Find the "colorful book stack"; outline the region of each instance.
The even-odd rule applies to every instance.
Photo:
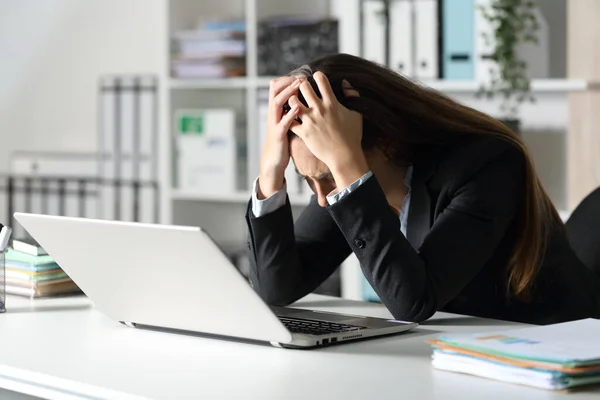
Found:
[[[6,293],[25,296],[32,298],[62,294],[79,292],[79,288],[76,285],[51,257],[34,241],[30,239],[15,240],[6,253]]]
[[[561,390],[586,385],[600,383],[600,320],[592,319],[586,319],[565,323],[475,334],[462,334],[443,336],[438,340],[429,342],[433,347],[432,365],[437,369],[473,375],[496,380],[553,390]]]
[[[174,52],[172,62],[172,76],[180,78],[222,78],[236,76],[246,76],[246,60],[245,25],[244,21],[208,21],[196,29],[178,32],[174,36]]]

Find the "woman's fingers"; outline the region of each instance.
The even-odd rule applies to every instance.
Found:
[[[280,127],[287,133],[295,119],[298,115],[299,109],[296,107],[294,107],[284,115],[281,119],[280,123]]]
[[[306,80],[304,80],[300,85],[300,90],[307,103],[310,108],[314,108],[318,107],[320,101],[318,97],[314,91],[310,83]]]
[[[282,76],[284,77],[275,78],[270,81],[269,89],[270,97],[271,99],[276,97],[281,91],[287,87],[292,83],[293,83],[296,78],[291,76]]]
[[[307,114],[309,110],[299,99],[294,93],[288,100],[288,104],[289,104],[291,108],[296,108],[299,110],[299,114]]]
[[[300,80],[296,80],[290,84],[286,87],[282,89],[276,97],[272,99],[271,105],[273,108],[273,114],[276,122],[280,121],[283,111],[283,107],[290,97],[296,93],[300,84]]]
[[[312,75],[315,81],[320,92],[322,99],[326,102],[333,103],[336,99],[327,76],[323,72],[317,71]]]
[[[290,130],[299,137],[304,140],[304,135],[303,124],[295,120],[293,120],[288,130]]]
[[[360,97],[360,95],[358,91],[354,89],[348,81],[344,79],[342,82],[342,89],[345,96],[350,97]]]

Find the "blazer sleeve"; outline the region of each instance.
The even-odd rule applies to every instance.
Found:
[[[452,189],[451,200],[446,208],[439,214],[419,249],[415,250],[400,231],[399,221],[388,205],[384,193],[375,178],[370,179],[363,185],[328,209],[359,261],[364,274],[381,300],[396,319],[420,322],[427,319],[452,299],[474,278],[493,255],[517,212],[523,184],[523,156],[516,151],[506,151],[483,167],[464,182]]]
[[[257,218],[253,215],[251,201],[248,206],[246,217],[248,228],[248,247],[250,263],[250,281],[256,292],[270,305],[287,305],[303,297],[314,290],[329,277],[351,252],[350,248],[340,230],[326,209],[318,205],[316,196],[313,196],[309,204],[294,224],[289,198],[284,206],[268,214]]]

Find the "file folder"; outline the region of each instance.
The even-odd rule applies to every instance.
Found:
[[[494,30],[492,25],[484,18],[483,13],[480,9],[482,6],[486,11],[491,9],[492,0],[476,0],[476,4],[474,21],[475,37],[475,79],[479,82],[488,83],[493,75],[497,74],[497,64],[490,59],[495,48]]]
[[[386,61],[385,57],[386,51],[386,47],[385,10],[384,2],[379,0],[366,0],[362,2],[362,16],[363,20],[362,29],[362,53],[364,58],[370,61],[385,65]]]
[[[415,44],[413,38],[413,19],[412,0],[395,0],[390,2],[389,16],[390,32],[390,63],[389,68],[406,76],[413,77],[415,72],[414,63]]]
[[[415,57],[414,68],[414,75],[417,79],[426,80],[430,80],[439,78],[438,41],[439,32],[438,13],[438,2],[435,0],[414,0],[414,30],[416,37],[411,39],[411,44],[414,48]]]
[[[442,21],[443,37],[442,42],[443,46],[442,57],[443,78],[451,80],[474,80],[474,74],[474,0],[442,0]]]

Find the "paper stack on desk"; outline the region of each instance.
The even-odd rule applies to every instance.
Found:
[[[6,293],[31,297],[38,297],[62,294],[68,293],[79,292],[79,288],[49,255],[34,255],[19,251],[9,248],[6,254]]]
[[[577,321],[552,325],[531,327],[485,333],[446,335],[435,341],[430,341],[434,349],[431,363],[437,369],[474,375],[496,380],[526,385],[545,389],[558,390],[600,382],[600,320],[592,319],[586,319]]]

